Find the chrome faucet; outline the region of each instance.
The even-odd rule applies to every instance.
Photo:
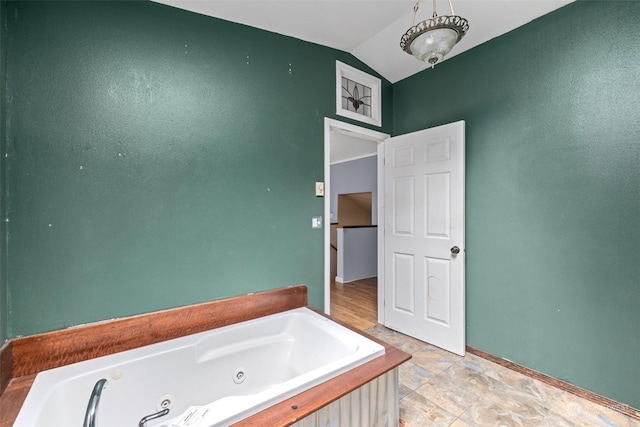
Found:
[[[107,381],[106,379],[100,379],[95,384],[90,397],[87,407],[84,420],[83,427],[96,427],[96,422],[97,410],[101,394],[104,388]]]

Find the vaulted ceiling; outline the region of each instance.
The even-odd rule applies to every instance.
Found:
[[[393,83],[424,70],[427,66],[401,50],[399,46],[400,39],[412,23],[414,0],[155,0],[161,3],[202,14],[240,23],[334,48],[351,53]],[[454,12],[468,20],[470,27],[469,32],[454,48],[446,58],[452,57],[520,26],[575,0],[453,0]],[[415,23],[431,17],[432,1],[421,1]],[[447,0],[437,0],[437,11],[440,16],[450,14]]]

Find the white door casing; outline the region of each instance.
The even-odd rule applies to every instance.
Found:
[[[465,157],[464,120],[453,123],[391,138],[385,141],[384,187],[384,322],[388,327],[460,355],[465,355],[465,233],[464,226],[465,170]]]
[[[382,165],[381,149],[383,142],[389,138],[388,134],[365,128],[325,117],[324,122],[324,190],[325,194],[324,199],[324,216],[325,220],[324,235],[324,301],[325,313],[330,314],[330,284],[331,280],[330,273],[330,209],[331,180],[330,175],[330,157],[331,135],[332,131],[345,132],[355,137],[371,141],[376,141],[378,145],[378,191],[379,195],[378,206],[378,215],[382,215],[380,199],[382,198],[382,184],[380,176]],[[383,276],[382,272],[383,266],[381,262],[383,251],[381,250],[383,242],[382,234],[383,227],[378,226],[378,262],[379,278]],[[385,284],[379,279],[378,288],[378,309],[379,317],[381,317],[383,300],[384,293],[382,289]],[[382,218],[378,216],[378,225],[381,224]]]

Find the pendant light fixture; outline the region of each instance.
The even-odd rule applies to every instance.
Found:
[[[466,33],[469,28],[468,21],[460,16],[455,15],[452,4],[452,0],[448,0],[451,15],[437,16],[436,7],[437,0],[433,0],[433,13],[431,18],[414,25],[419,6],[419,0],[416,0],[413,10],[414,10],[413,18],[410,29],[401,37],[400,47],[406,52],[413,55],[419,60],[427,63],[434,67],[437,62],[441,60]]]

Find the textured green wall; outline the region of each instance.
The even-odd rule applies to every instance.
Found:
[[[9,336],[19,336],[94,321],[300,283],[309,285],[311,305],[323,308],[323,231],[311,229],[311,217],[323,213],[323,199],[314,196],[314,182],[323,180],[323,118],[335,116],[335,59],[368,70],[350,55],[332,49],[148,2],[48,2],[8,2],[7,78],[9,203],[8,246]],[[384,130],[390,131],[391,85],[385,81]]]
[[[0,340],[77,324],[303,282],[310,285],[311,304],[322,307],[322,232],[310,229],[310,217],[322,214],[323,201],[313,196],[313,182],[323,178],[323,116],[334,117],[335,59],[366,69],[350,54],[146,2],[7,2],[0,35],[3,102],[0,165],[1,202],[10,222],[0,222]],[[383,131],[399,134],[461,119],[467,122],[467,315],[469,344],[640,408],[640,170],[640,100],[640,36],[632,19],[640,15],[639,2],[579,2],[392,86],[384,82]],[[615,29],[600,30],[602,22],[616,22]],[[439,90],[449,95],[448,99],[435,98]],[[393,128],[390,112],[393,92]]]
[[[6,5],[4,1],[0,1],[0,346],[4,343],[8,336],[8,308],[6,272],[6,198],[6,159],[4,153],[6,153],[6,99],[5,92],[6,72],[5,49],[6,27],[3,23],[6,13]]]
[[[637,29],[640,2],[609,2],[589,1],[574,3],[525,26],[394,85],[394,135],[462,119],[466,120],[467,173],[466,178],[467,320],[468,344],[617,400],[640,409],[640,96],[640,33]]]

